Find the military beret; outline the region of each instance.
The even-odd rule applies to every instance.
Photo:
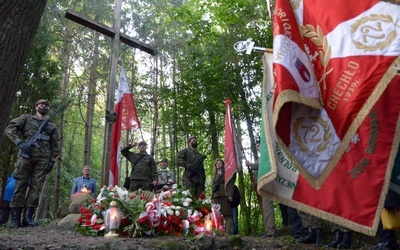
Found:
[[[188,138],[188,142],[189,142],[193,139],[197,139],[197,137],[195,136],[191,136]]]
[[[38,100],[35,106],[39,105],[40,104],[45,104],[50,105],[48,100],[43,99],[39,99],[41,100]]]
[[[168,163],[168,159],[167,158],[164,158],[160,161],[162,162],[164,162]]]
[[[142,145],[147,146],[147,143],[144,141],[142,141],[138,143],[138,147]]]

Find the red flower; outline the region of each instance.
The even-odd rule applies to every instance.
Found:
[[[165,201],[162,203],[166,206],[170,207],[172,204],[171,202]]]
[[[80,207],[79,210],[80,213],[83,214],[87,213],[88,211],[88,209],[84,207]]]
[[[85,222],[85,224],[86,226],[90,226],[91,224],[91,220],[90,219],[86,219]]]
[[[93,229],[98,231],[98,229],[99,231],[102,225],[100,224],[95,224],[93,227]]]
[[[200,193],[198,197],[199,198],[203,200],[204,198],[205,200],[205,194],[204,193]]]
[[[121,226],[124,227],[130,225],[130,220],[127,218],[125,217],[121,219]]]
[[[78,224],[82,224],[83,219],[84,218],[80,217],[78,219]]]

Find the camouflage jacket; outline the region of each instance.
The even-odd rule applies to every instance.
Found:
[[[155,180],[158,180],[157,167],[154,158],[149,154],[144,154],[131,152],[129,151],[132,147],[131,145],[121,149],[122,156],[123,154],[132,165],[132,169],[131,174],[130,176],[131,180],[140,180],[152,182]]]
[[[12,120],[5,130],[5,133],[11,141],[17,145],[22,141],[28,141],[37,130],[42,122],[37,115],[32,115],[24,114],[19,117]],[[40,145],[39,149],[32,145],[31,156],[42,157],[48,157],[54,162],[60,151],[59,146],[59,134],[57,129],[54,123],[48,122],[43,131],[42,135],[50,137],[48,140],[39,140],[38,143]],[[22,135],[22,139],[18,137]]]
[[[160,169],[158,172],[158,185],[168,184],[166,183],[170,182],[174,183],[174,173],[170,170],[167,168],[165,169]]]
[[[189,147],[178,152],[177,157],[177,165],[184,168],[184,172],[182,176],[182,180],[184,185],[189,185],[187,184],[191,183],[198,185],[204,185],[205,183],[205,171],[204,166],[202,163],[199,169],[194,176],[191,172],[191,170],[200,160],[203,156],[201,153],[199,153],[197,149],[193,149]]]

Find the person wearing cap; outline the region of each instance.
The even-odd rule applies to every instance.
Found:
[[[129,191],[143,190],[152,191],[156,188],[158,180],[157,168],[156,163],[154,159],[151,155],[147,153],[147,143],[143,141],[139,142],[139,143],[135,142],[121,149],[122,154],[130,163],[131,161],[132,168],[130,176],[130,184]],[[136,146],[140,149],[138,153],[131,152],[130,149]]]
[[[167,158],[163,158],[159,163],[160,167],[161,167],[158,171],[158,181],[157,190],[162,188],[167,185],[168,186],[172,186],[170,185],[174,183],[174,172],[169,169],[168,168],[168,160]]]
[[[197,137],[191,136],[188,140],[188,147],[178,152],[177,157],[177,166],[185,168],[182,177],[182,183],[185,187],[194,191],[194,195],[197,196],[204,192],[205,188],[205,171],[203,161],[204,163],[205,156],[200,153],[197,148],[198,144],[197,143]]]
[[[5,133],[10,140],[18,146],[19,150],[19,155],[14,167],[13,176],[16,180],[13,197],[10,203],[11,211],[11,223],[10,228],[14,228],[24,226],[35,226],[39,225],[34,220],[34,214],[39,202],[39,197],[47,174],[50,173],[59,155],[59,134],[56,126],[53,122],[48,122],[41,132],[40,139],[38,139],[36,145],[30,145],[27,143],[45,119],[50,109],[50,102],[44,99],[40,99],[35,106],[36,113],[33,115],[24,114],[17,118],[11,120],[10,124],[5,128]],[[24,209],[24,217],[21,224],[21,214]],[[29,183],[29,189],[27,190]]]

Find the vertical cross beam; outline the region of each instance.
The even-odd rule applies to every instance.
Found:
[[[122,42],[132,47],[134,47],[152,55],[156,54],[155,50],[151,47],[136,40],[122,33],[120,33],[121,13],[122,0],[115,0],[114,19],[114,23],[113,28],[104,25],[88,18],[78,13],[68,9],[65,16],[68,19],[87,27],[109,37],[113,40],[110,57],[109,77],[108,82],[107,89],[106,112],[113,114],[116,84],[116,74],[118,61],[117,57],[119,48],[119,43]],[[109,184],[110,148],[112,129],[112,122],[106,117],[103,154],[101,186]]]

